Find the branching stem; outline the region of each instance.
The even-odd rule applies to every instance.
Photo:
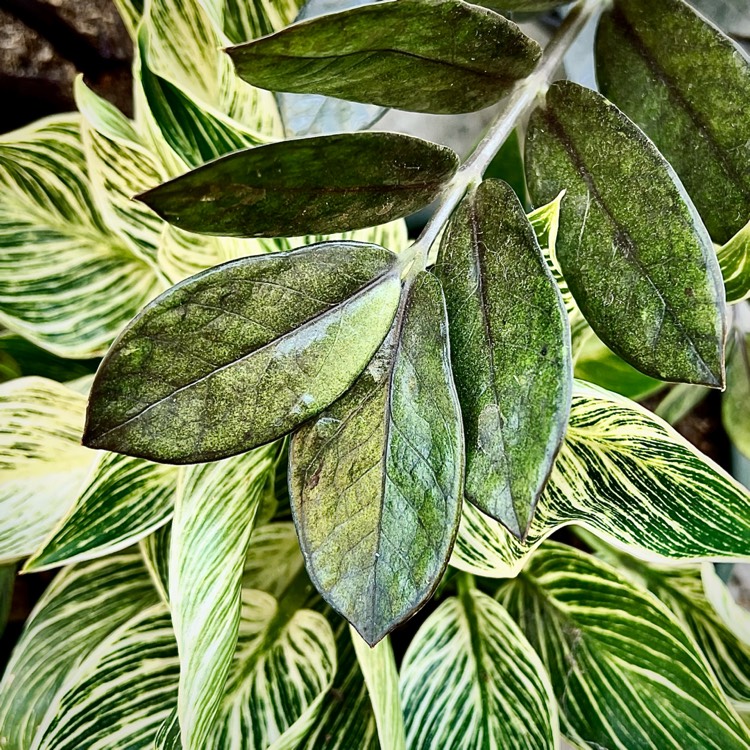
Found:
[[[443,228],[471,185],[479,183],[485,171],[518,122],[531,108],[540,96],[544,95],[565,55],[591,18],[599,12],[606,0],[581,0],[570,12],[545,49],[543,57],[534,73],[516,85],[508,96],[506,105],[473,151],[461,166],[452,180],[446,187],[432,216],[417,240],[406,255],[404,266],[411,265],[409,273],[412,275],[427,267],[430,250],[439,236]]]

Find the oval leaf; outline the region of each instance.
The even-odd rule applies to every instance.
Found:
[[[422,625],[408,648],[401,671],[401,682],[408,746],[412,750],[502,748],[517,750],[555,750],[559,744],[557,711],[553,691],[540,660],[523,634],[500,604],[475,589],[465,589],[460,596],[447,599]]]
[[[280,437],[336,400],[360,373],[385,337],[398,303],[401,282],[394,270],[395,255],[376,245],[331,242],[288,253],[243,258],[201,273],[169,289],[133,320],[104,359],[92,387],[84,442],[91,446],[170,463],[209,461],[242,452]]]
[[[364,132],[295,139],[235,152],[204,165],[138,196],[161,217],[184,230],[213,235],[245,237],[272,237],[316,233],[332,233],[373,226],[406,216],[430,203],[458,167],[458,158],[450,149],[414,137],[396,133]]]
[[[725,243],[750,220],[750,115],[750,60],[740,47],[681,0],[618,0],[601,18],[596,45],[597,78],[602,93],[615,103],[647,133],[677,172],[697,207],[715,241]]]
[[[750,735],[721,693],[720,688],[692,639],[675,617],[653,595],[620,576],[614,569],[590,556],[564,546],[550,544],[538,552],[520,577],[500,590],[499,597],[530,640],[548,670],[560,708],[563,732],[580,747],[605,748],[682,748],[686,750],[740,750],[748,747]]]
[[[444,301],[439,282],[431,274],[421,273],[408,288],[392,330],[376,355],[347,395],[294,435],[290,450],[292,511],[310,576],[322,595],[372,646],[417,610],[432,593],[444,569],[451,550],[459,518],[463,463],[463,440],[458,403],[450,369]]]
[[[539,45],[524,35],[516,25],[494,12],[457,0],[399,0],[372,4],[302,22],[269,36],[228,50],[242,78],[262,88],[293,93],[326,95],[344,99],[413,111],[446,114],[478,110],[498,101],[516,81],[531,74],[542,53]]]
[[[545,106],[533,114],[526,144],[528,185],[535,203],[547,203],[565,189],[556,254],[571,291],[592,328],[608,347],[642,372],[660,379],[723,387],[723,359],[726,328],[722,277],[711,241],[693,205],[668,164],[644,134],[616,108],[597,93],[568,81],[551,86]]]
[[[513,190],[503,182],[488,179],[461,203],[444,234],[435,273],[444,285],[450,327],[451,357],[466,437],[465,497],[486,513],[504,524],[520,538],[528,529],[534,509],[563,438],[570,408],[572,371],[569,325],[561,294],[545,262],[533,230]]]

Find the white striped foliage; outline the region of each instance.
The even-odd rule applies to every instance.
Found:
[[[290,522],[275,522],[256,528],[251,535],[244,566],[242,584],[245,588],[256,589],[266,592],[277,598],[281,596],[291,582],[305,568],[294,524]]]
[[[153,264],[112,231],[94,201],[92,179],[86,163],[86,152],[81,137],[79,115],[49,117],[32,125],[0,137],[0,323],[46,349],[65,357],[87,358],[103,354],[120,328],[163,288]]]
[[[401,689],[409,750],[432,750],[436,748],[450,748],[454,750],[528,750],[556,750],[559,743],[558,719],[554,694],[541,661],[517,626],[499,603],[464,582],[459,587],[459,596],[446,599],[421,627],[408,648],[401,670]]]
[[[222,701],[226,679],[234,655],[240,619],[240,594],[245,557],[256,514],[270,472],[273,468],[277,447],[270,445],[222,461],[189,467],[181,476],[172,524],[169,563],[169,598],[180,657],[178,716],[184,750],[201,750],[205,745]]]
[[[86,401],[85,397],[56,382],[38,377],[25,377],[0,384],[0,562],[14,561],[30,555],[66,512],[77,496],[80,484],[84,480],[96,458],[96,453],[80,445]]]
[[[60,690],[63,683],[104,639],[143,609],[156,603],[158,598],[138,555],[129,553],[65,568],[51,583],[34,609],[13,652],[0,685],[0,746],[5,750],[29,750],[40,723],[48,711],[56,712],[61,697]]]
[[[727,302],[734,303],[750,298],[750,220],[739,232],[724,245],[717,248],[717,254],[725,285]]]
[[[88,476],[82,484],[74,503],[26,564],[24,572],[37,571],[98,557],[125,549],[166,523],[171,516],[174,508],[176,482],[180,471],[178,467],[150,462],[104,451],[96,451],[94,463]]]
[[[465,505],[452,561],[455,567],[489,577],[512,577],[522,569],[530,553],[555,530],[570,524],[579,525],[637,557],[686,560],[750,558],[750,492],[694,447],[665,422],[632,401],[577,380],[568,431],[526,538],[522,542],[476,509]]]
[[[162,723],[171,713],[175,705],[179,663],[174,636],[166,607],[161,602],[136,614],[106,638],[65,678],[56,710],[48,711],[29,750],[130,750],[150,747]]]
[[[720,688],[693,639],[673,613],[653,595],[618,573],[615,569],[593,557],[561,545],[549,543],[540,549],[517,579],[505,583],[497,594],[541,657],[549,673],[558,703],[563,733],[579,748],[620,750],[741,750],[750,746],[750,733],[721,693]]]
[[[350,626],[350,632],[359,665],[362,672],[369,696],[377,727],[380,746],[392,750],[406,750],[406,743],[403,714],[399,692],[399,678],[389,636],[371,648],[359,635],[354,628]]]
[[[739,641],[746,645],[750,645],[750,611],[739,605],[728,587],[717,573],[714,565],[710,563],[703,563],[702,568],[702,574],[703,588],[705,596],[722,622]]]
[[[168,522],[149,535],[139,541],[139,547],[145,566],[162,601],[168,605],[169,599],[168,589],[169,573],[168,569],[169,563],[169,554],[171,535],[171,522]]]

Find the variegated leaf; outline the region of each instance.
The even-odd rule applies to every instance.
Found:
[[[464,584],[459,590],[459,597],[448,598],[424,623],[409,646],[401,669],[401,685],[409,750],[433,750],[438,747],[456,750],[477,750],[505,748],[516,750],[556,750],[559,744],[558,719],[554,695],[543,665],[527,640],[502,606],[488,596]]]
[[[121,327],[164,287],[153,265],[110,230],[93,199],[94,188],[86,163],[78,116],[66,115],[49,118],[0,137],[0,323],[60,356],[85,358],[103,354]]]
[[[102,451],[95,453],[96,460],[89,475],[83,483],[73,505],[26,564],[25,571],[37,571],[107,555],[129,547],[167,522],[172,515],[174,504],[175,485],[179,471],[177,467],[154,463]]]
[[[726,700],[693,639],[667,607],[646,590],[633,584],[611,567],[569,547],[550,543],[537,552],[518,579],[504,583],[497,595],[529,639],[548,670],[559,706],[563,733],[579,747],[586,748],[712,750],[745,750],[750,743],[750,734]]]
[[[80,445],[85,409],[85,397],[56,382],[38,377],[28,377],[12,380],[0,385],[0,562],[20,559],[31,554],[64,514],[78,495],[79,489],[96,458],[96,454]]]
[[[255,529],[251,535],[243,572],[243,587],[264,591],[277,598],[281,596],[289,584],[304,569],[304,561],[302,557],[296,532],[292,522],[275,522]]]
[[[295,18],[302,3],[295,0],[219,0],[218,4],[221,5],[224,32],[231,42],[235,44],[258,38],[282,29],[291,23]]]
[[[734,303],[750,298],[750,221],[741,230],[724,245],[717,248],[717,255],[724,280],[727,302]]]
[[[158,597],[138,555],[130,553],[65,568],[52,582],[34,609],[12,654],[0,686],[0,747],[10,750],[28,750],[38,728],[47,711],[55,712],[61,697],[59,691],[64,681],[98,645],[125,622],[144,608],[157,603]]]
[[[350,626],[350,632],[359,665],[364,677],[372,707],[378,732],[380,747],[392,750],[406,750],[406,741],[403,716],[399,691],[399,678],[390,638],[386,637],[372,648],[362,639],[354,628]]]
[[[543,494],[529,532],[524,541],[516,540],[498,523],[465,504],[452,562],[456,567],[490,577],[512,577],[522,569],[530,553],[556,529],[576,523],[637,557],[687,560],[744,558],[750,556],[750,493],[659,418],[630,400],[579,381],[575,387],[569,428],[549,482]]]
[[[704,594],[718,616],[724,624],[736,637],[739,641],[746,645],[750,645],[750,611],[737,602],[729,588],[719,576],[716,571],[715,566],[711,563],[702,563],[702,577],[704,589]]]
[[[243,589],[239,643],[229,675],[226,692],[215,732],[206,745],[207,750],[295,750],[310,729],[332,683],[336,670],[336,649],[332,629],[323,615],[300,607],[309,594],[311,584],[301,575],[280,601],[263,591]]]
[[[180,657],[178,713],[183,750],[200,750],[205,747],[222,700],[226,680],[235,649],[240,618],[240,593],[245,556],[255,517],[277,449],[273,444],[226,460],[188,468],[181,477],[172,525],[169,564],[169,598]]]
[[[56,711],[49,711],[29,750],[124,750],[149,747],[164,720],[173,710],[177,696],[176,688],[179,666],[176,645],[167,608],[161,602],[138,613],[101,642],[67,677],[62,687]]]
[[[166,523],[148,536],[140,540],[139,547],[145,566],[162,601],[167,604],[169,603],[168,585],[169,577],[169,555],[171,535],[171,523]]]

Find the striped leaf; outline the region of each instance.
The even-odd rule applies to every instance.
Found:
[[[292,522],[276,522],[255,529],[251,535],[243,572],[243,584],[245,588],[258,589],[279,598],[292,580],[303,570],[304,562],[300,550],[296,532]]]
[[[46,712],[55,712],[61,698],[59,691],[69,674],[75,671],[96,646],[143,608],[157,603],[158,598],[138,556],[134,554],[125,554],[65,568],[52,582],[34,609],[12,654],[0,686],[0,746],[9,750],[28,750]]]
[[[29,750],[122,750],[150,747],[162,723],[174,708],[179,665],[176,645],[167,609],[161,602],[138,613],[105,639],[67,677],[61,689],[62,696],[55,712],[48,712]]]
[[[724,280],[727,302],[734,303],[750,298],[750,222],[724,245],[717,248],[717,254]]]
[[[153,463],[116,454],[100,451],[95,454],[95,462],[88,476],[81,486],[76,501],[25,565],[24,572],[37,571],[103,556],[129,547],[167,522],[172,514],[174,506],[175,484],[178,474],[176,467]]]
[[[222,13],[222,25],[225,35],[235,44],[258,38],[279,30],[290,24],[297,15],[301,1],[294,0],[218,0]]]
[[[78,495],[79,489],[97,455],[80,445],[85,409],[85,397],[56,382],[38,377],[29,377],[12,380],[0,385],[0,562],[13,561],[30,555],[66,512]]]
[[[734,447],[745,456],[750,457],[750,333],[741,333],[737,331],[727,367],[727,388],[722,401],[722,419],[724,427]]]
[[[169,598],[180,657],[178,714],[184,750],[200,750],[204,748],[222,699],[226,679],[235,649],[240,618],[240,592],[245,555],[259,503],[275,459],[276,447],[272,445],[222,461],[188,468],[181,477],[172,524],[169,563]]]
[[[401,670],[401,688],[409,750],[433,750],[437,748],[456,750],[479,750],[500,748],[556,750],[559,743],[558,720],[553,691],[540,660],[522,633],[504,609],[490,597],[468,586],[461,586],[459,597],[449,598],[425,621],[408,648]]]
[[[227,689],[220,712],[216,730],[205,746],[209,750],[295,750],[310,729],[332,683],[336,670],[336,647],[331,627],[323,616],[308,609],[298,608],[309,594],[310,587],[306,579],[300,576],[280,601],[263,591],[243,589],[239,641],[227,682]]]
[[[543,494],[529,532],[523,543],[512,537],[502,526],[465,504],[452,564],[464,570],[492,577],[512,577],[522,569],[530,553],[555,530],[570,524],[577,524],[638,557],[690,560],[713,559],[735,559],[750,556],[750,493],[660,419],[632,401],[578,381],[575,388],[568,432],[546,489]]]
[[[169,577],[169,554],[171,535],[171,523],[166,523],[148,536],[140,540],[139,545],[144,564],[161,599],[165,603],[169,603],[168,585]]]
[[[714,590],[714,596],[723,603],[725,613],[729,608],[725,602],[732,597],[727,587],[715,573],[712,564],[681,566],[670,566],[645,563],[594,540],[593,547],[599,557],[635,581],[637,585],[647,588],[661,600],[677,617],[685,629],[691,633],[710,666],[724,693],[739,712],[750,713],[750,644],[737,636],[715,609],[705,590],[704,579]],[[750,617],[746,612],[732,611],[731,621],[739,622]]]
[[[372,648],[361,638],[354,628],[350,628],[351,636],[359,665],[364,676],[374,715],[381,747],[391,750],[406,750],[406,742],[403,716],[399,692],[399,678],[390,639],[387,637]]]
[[[81,137],[79,116],[67,115],[48,118],[0,138],[0,310],[0,323],[60,356],[84,358],[103,354],[119,329],[163,287],[151,263],[131,251],[129,245],[110,230],[93,199],[94,186],[86,164],[86,153]]]
[[[541,657],[549,673],[559,706],[563,733],[581,748],[630,750],[672,748],[683,750],[745,750],[750,743],[750,734],[727,702],[694,640],[665,605],[607,565],[569,547],[549,543],[537,553],[517,580],[506,582],[497,594]]]

